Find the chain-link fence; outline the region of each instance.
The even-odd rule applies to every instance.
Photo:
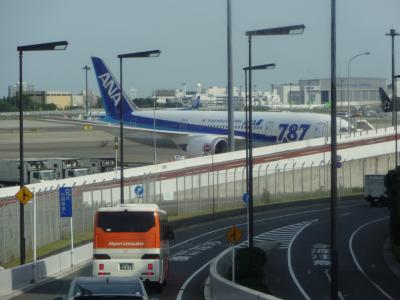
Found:
[[[246,172],[244,166],[231,169],[220,169],[212,164],[198,171],[180,172],[178,177],[155,174],[144,174],[138,177],[125,178],[125,203],[156,203],[163,209],[167,210],[170,216],[185,217],[193,215],[211,213],[222,210],[243,207],[242,195],[246,190],[245,176]],[[329,196],[330,184],[330,163],[322,160],[298,164],[287,160],[284,164],[277,162],[255,165],[253,171],[254,181],[253,192],[255,205],[285,202]],[[115,205],[120,202],[120,181],[115,179],[108,182],[72,187],[73,195],[73,225],[75,237],[90,238],[93,228],[93,219],[95,211],[98,207]],[[60,240],[68,240],[70,236],[70,219],[60,218],[59,195],[58,189],[37,192],[33,191],[35,196],[37,216],[37,248],[41,247]],[[338,171],[338,197],[359,192],[363,189],[363,179],[365,174],[384,174],[394,166],[394,154],[342,162],[342,166]],[[0,208],[0,265],[19,257],[19,205],[15,203]],[[33,200],[25,205],[25,233],[27,255],[33,251],[33,219]]]

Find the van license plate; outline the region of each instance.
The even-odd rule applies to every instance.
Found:
[[[119,266],[120,270],[133,270],[133,264],[131,263],[120,263]]]

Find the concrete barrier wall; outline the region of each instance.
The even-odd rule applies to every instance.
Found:
[[[227,271],[230,265],[229,259],[230,257],[230,249],[229,248],[213,260],[210,266],[210,288],[211,298],[214,300],[244,300],[242,299],[251,300],[257,300],[261,299],[270,300],[281,300],[279,298],[259,292],[253,290],[243,286],[237,284],[222,277],[219,272]]]
[[[53,277],[60,273],[72,268],[71,253],[69,250],[38,261],[9,269],[4,270],[0,270],[0,297],[11,293],[15,290],[25,287],[31,283],[37,282],[50,277]],[[92,259],[92,243],[75,248],[74,251],[73,264],[77,265],[88,262]]]

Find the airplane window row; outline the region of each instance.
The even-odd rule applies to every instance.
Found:
[[[210,125],[209,123],[208,127],[217,128],[221,128],[226,129],[228,128],[227,125],[212,125],[214,124]],[[245,127],[244,125],[240,126],[234,126],[234,129],[243,129],[244,131]],[[261,130],[263,128],[260,126],[256,126],[254,124],[252,128],[255,129]]]

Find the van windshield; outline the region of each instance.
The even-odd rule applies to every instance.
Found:
[[[146,232],[155,226],[155,218],[153,212],[144,212],[120,211],[118,212],[99,212],[98,215],[97,227],[101,228],[104,232]]]

